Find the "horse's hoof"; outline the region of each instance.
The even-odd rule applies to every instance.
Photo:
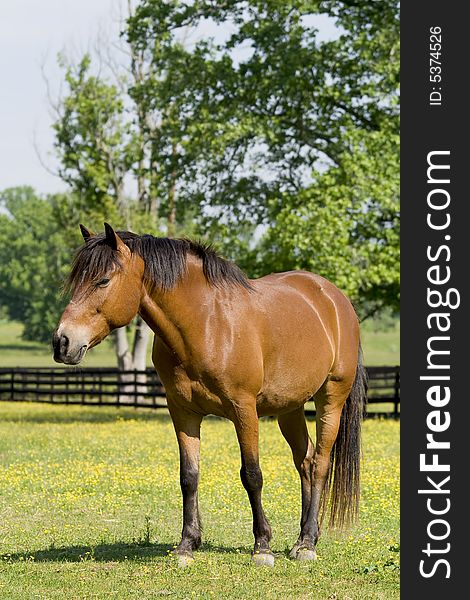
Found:
[[[289,558],[294,559],[298,558],[297,557],[297,554],[299,550],[299,546],[297,545],[295,545],[291,550],[289,553]]]
[[[263,566],[274,567],[274,554],[267,552],[255,552],[252,556],[252,562],[257,566]]]
[[[177,563],[178,567],[182,568],[186,568],[190,566],[191,566],[194,561],[194,559],[192,555],[188,554],[178,554],[176,555]]]
[[[315,549],[302,548],[298,550],[296,554],[295,559],[301,562],[313,561],[316,560],[317,556]]]

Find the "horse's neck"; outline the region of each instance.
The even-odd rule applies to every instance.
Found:
[[[186,271],[181,280],[170,290],[164,292],[158,289],[150,294],[145,292],[142,298],[139,313],[158,337],[184,361],[187,350],[188,336],[196,328],[207,320],[211,303],[211,297],[215,292],[206,282],[199,259],[188,255]]]

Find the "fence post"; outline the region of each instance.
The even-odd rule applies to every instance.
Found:
[[[138,400],[139,400],[138,395],[138,380],[137,369],[134,368],[134,407],[137,408],[139,403]]]
[[[54,401],[54,387],[55,389],[54,376],[52,371],[49,376],[50,378],[49,382],[48,383],[50,386],[50,402],[53,403]],[[47,377],[47,372],[45,375],[46,379]]]
[[[399,367],[396,367],[395,374],[394,398],[394,416],[397,417],[399,416],[398,409],[399,400],[400,396],[399,392],[400,386],[400,372]]]
[[[65,378],[65,399],[67,405],[69,402],[69,370],[68,370],[64,372]]]
[[[86,391],[84,377],[84,373],[82,369],[80,373],[81,393],[81,401],[82,405],[85,405],[86,404],[85,400],[86,396],[85,397]]]
[[[12,369],[11,374],[10,390],[10,394],[11,400],[14,400],[14,385],[15,381],[14,380],[15,371],[16,370]]]
[[[101,406],[104,402],[103,401],[103,382],[102,384],[103,378],[103,374],[102,370],[97,372],[98,382],[98,387],[99,403]]]

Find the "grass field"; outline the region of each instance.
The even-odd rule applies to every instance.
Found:
[[[168,553],[179,539],[181,503],[178,481],[178,454],[173,430],[168,415],[143,410],[54,406],[22,403],[0,403],[0,599],[5,600],[101,599],[200,598],[391,600],[399,597],[399,423],[391,420],[368,420],[364,425],[363,485],[360,524],[343,536],[325,532],[318,546],[319,559],[313,564],[299,564],[287,559],[287,551],[297,537],[300,499],[299,485],[288,448],[272,420],[262,420],[260,430],[262,466],[265,482],[263,494],[266,511],[273,527],[274,569],[250,565],[252,543],[250,506],[238,478],[239,452],[231,423],[210,417],[203,422],[200,501],[204,524],[204,543],[193,565],[182,572]]]
[[[53,360],[51,347],[47,344],[26,341],[21,338],[22,332],[22,324],[15,322],[5,322],[0,322],[0,367],[49,367],[58,366]],[[89,366],[116,366],[116,359],[112,345],[111,340],[107,339],[88,354],[83,364]]]
[[[19,366],[26,367],[55,366],[51,351],[47,344],[40,344],[33,342],[26,342],[21,339],[22,327],[19,323],[11,322],[0,322],[0,367],[12,367]],[[399,338],[400,332],[399,321],[396,321],[395,326],[391,329],[384,331],[377,331],[367,322],[362,328],[362,339],[365,364],[369,366],[378,365],[400,365],[399,348]],[[88,353],[83,363],[84,366],[116,366],[116,360],[111,341],[108,339]],[[149,347],[148,358],[148,365],[152,365]]]
[[[377,330],[372,322],[364,322],[361,328],[361,335],[364,354],[364,361],[366,365],[371,366],[377,365],[382,366],[387,365],[391,366],[400,365],[400,321],[397,319],[389,329],[383,330]]]

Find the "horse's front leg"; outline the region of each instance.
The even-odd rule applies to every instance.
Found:
[[[271,539],[271,528],[265,516],[262,505],[261,497],[263,482],[262,472],[259,463],[258,418],[254,401],[252,405],[237,409],[234,421],[241,452],[241,468],[240,472],[241,480],[247,492],[252,510],[253,518],[253,532],[255,540],[253,556],[254,564],[274,566],[274,557],[270,550],[269,543]]]
[[[201,545],[201,526],[198,503],[199,463],[200,445],[200,428],[202,417],[194,413],[182,410],[177,407],[169,407],[179,445],[180,461],[180,482],[183,499],[183,519],[182,538],[175,551],[179,558],[180,565],[184,566],[192,561],[192,553]]]

